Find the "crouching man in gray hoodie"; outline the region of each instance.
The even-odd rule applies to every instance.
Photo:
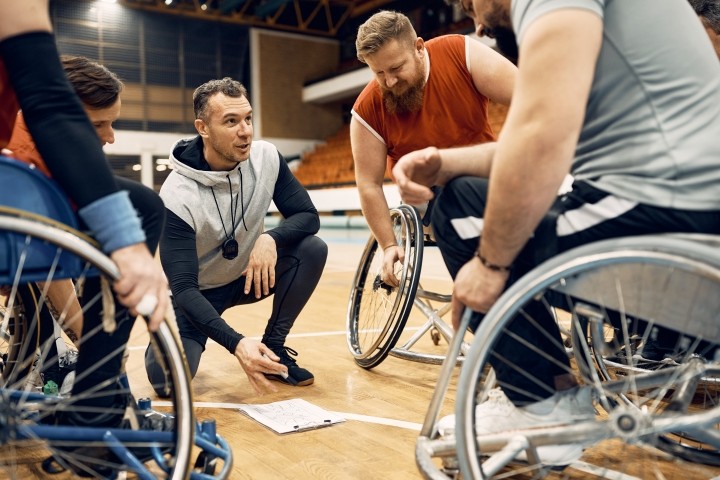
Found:
[[[193,96],[197,137],[177,141],[171,155],[173,170],[161,188],[160,194],[167,208],[167,219],[160,245],[161,262],[169,281],[180,335],[192,376],[196,374],[208,337],[213,339],[237,358],[256,392],[277,390],[268,380],[303,386],[314,383],[312,372],[298,366],[294,358],[298,354],[284,343],[297,317],[316,287],[327,258],[327,246],[316,234],[319,229],[319,215],[307,192],[295,178],[274,145],[264,141],[253,141],[252,109],[245,86],[230,78],[208,81],[196,89]],[[243,336],[228,325],[221,317],[224,311],[234,306],[255,302],[274,294],[272,313],[261,342]],[[165,381],[162,369],[155,360],[152,348],[147,348],[145,361],[148,376],[157,394],[163,397]],[[265,231],[263,222],[272,200],[285,219],[275,228]]]

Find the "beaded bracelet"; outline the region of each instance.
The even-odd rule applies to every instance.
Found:
[[[493,271],[500,272],[509,272],[513,265],[503,266],[494,264],[488,261],[481,253],[479,249],[478,249],[475,254],[482,264],[484,266],[489,269]]]

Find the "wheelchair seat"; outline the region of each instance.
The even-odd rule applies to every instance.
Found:
[[[30,218],[44,223],[61,224],[66,228],[77,229],[78,221],[67,197],[60,189],[55,182],[27,164],[8,157],[0,156],[0,214],[8,216]],[[15,280],[16,268],[22,261],[22,281],[40,281],[44,280],[50,267],[55,266],[55,278],[69,278],[79,276],[82,271],[81,263],[77,258],[64,254],[57,257],[57,249],[37,240],[3,230],[0,234],[0,284],[12,284]]]

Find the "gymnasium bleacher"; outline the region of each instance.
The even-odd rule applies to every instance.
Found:
[[[350,142],[349,125],[345,123],[338,131],[312,150],[303,154],[298,165],[294,171],[296,177],[307,189],[314,189],[355,185],[354,166]],[[499,134],[506,116],[508,107],[490,101],[488,108],[489,121],[495,133]],[[385,177],[387,183],[391,181],[388,171]]]
[[[302,155],[300,163],[294,173],[300,182],[308,188],[320,188],[332,186],[353,185],[355,181],[353,160],[350,142],[349,125],[344,123],[340,130],[310,151]]]

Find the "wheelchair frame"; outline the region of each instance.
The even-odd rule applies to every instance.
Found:
[[[697,235],[654,235],[600,241],[565,252],[533,269],[505,292],[483,319],[460,372],[455,411],[455,434],[443,437],[438,434],[438,419],[460,346],[459,338],[452,342],[416,445],[416,460],[423,477],[438,480],[451,478],[480,479],[524,473],[539,479],[552,471],[540,461],[539,450],[550,445],[578,444],[594,459],[603,459],[592,450],[606,448],[610,440],[621,444],[620,451],[629,465],[645,456],[652,458],[658,472],[664,463],[702,469],[703,475],[717,476],[720,470],[720,404],[718,400],[719,358],[701,359],[690,350],[680,363],[667,362],[657,371],[637,367],[632,340],[644,343],[653,327],[662,326],[696,339],[690,344],[697,352],[700,340],[720,345],[720,328],[716,312],[720,310],[720,237]],[[475,409],[495,383],[492,369],[487,369],[493,346],[511,320],[522,314],[525,303],[552,299],[547,308],[556,309],[559,302],[570,312],[571,331],[569,345],[557,345],[574,358],[570,367],[581,383],[593,390],[596,418],[578,423],[481,435],[475,429]],[[623,473],[587,461],[578,463],[602,477],[622,478]],[[696,404],[698,395],[713,395],[709,405]],[[470,312],[465,313],[461,327],[466,328],[470,321]],[[633,328],[644,329],[640,339],[633,336]],[[526,457],[522,463],[515,459],[522,453]],[[620,367],[616,356],[624,352]]]
[[[365,247],[351,287],[346,324],[348,348],[359,366],[369,369],[378,365],[389,355],[408,360],[430,364],[442,364],[446,356],[414,351],[412,349],[423,336],[430,333],[434,344],[438,345],[441,337],[450,343],[454,337],[453,328],[441,318],[451,310],[451,295],[438,293],[426,290],[420,284],[424,247],[434,245],[431,235],[425,232],[416,207],[404,204],[390,210],[390,216],[398,245],[405,249],[405,256],[396,273],[400,283],[400,287],[390,287],[379,278],[383,252],[379,251],[376,239],[371,235]],[[403,345],[396,347],[413,307],[421,312],[428,319]],[[465,355],[470,345],[463,343],[460,352]],[[462,354],[456,360],[462,362]],[[440,304],[437,308],[432,302]]]
[[[195,423],[189,376],[179,339],[166,321],[151,336],[153,347],[160,352],[166,373],[173,386],[170,397],[173,402],[172,431],[143,430],[138,424],[132,429],[54,425],[55,412],[70,411],[74,405],[72,396],[40,392],[31,379],[46,365],[58,359],[35,355],[39,346],[35,331],[39,332],[41,311],[46,307],[45,287],[34,305],[24,305],[17,295],[19,285],[37,282],[48,284],[56,279],[85,277],[88,273],[99,274],[111,283],[120,277],[113,262],[93,245],[88,238],[74,229],[74,217],[65,197],[52,182],[23,164],[7,158],[0,158],[0,173],[3,195],[0,207],[0,285],[12,285],[6,296],[9,304],[0,308],[0,351],[4,355],[0,376],[0,471],[14,477],[16,457],[26,450],[40,464],[42,451],[53,454],[42,464],[50,466],[51,458],[64,469],[78,468],[95,476],[106,470],[130,472],[140,479],[166,478],[207,480],[228,477],[232,464],[232,452],[227,443],[216,431],[213,421]],[[81,460],[88,448],[99,448],[114,453],[114,467],[104,458],[89,467]],[[127,377],[118,371],[118,388],[128,392]],[[192,463],[193,445],[201,451],[193,468]],[[12,192],[13,188],[26,189],[29,195]],[[216,464],[221,462],[222,470],[215,476]],[[143,459],[138,459],[138,451],[143,451]]]

